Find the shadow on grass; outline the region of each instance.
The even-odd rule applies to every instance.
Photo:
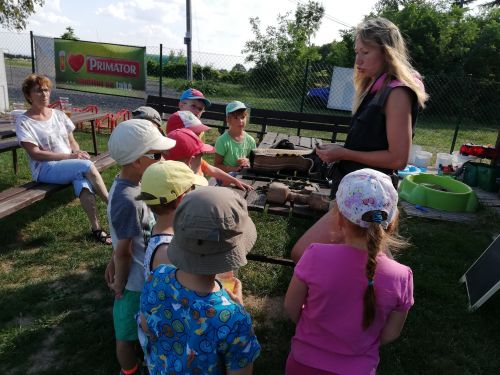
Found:
[[[111,311],[113,300],[102,278],[104,266],[88,268],[84,273],[64,275],[53,280],[26,284],[22,287],[3,287],[0,296],[1,309],[0,316],[2,343],[0,347],[0,360],[2,364],[2,372],[13,375],[30,373],[43,374],[88,374],[90,365],[92,374],[106,374],[117,373],[119,369],[114,356],[114,336]]]
[[[27,242],[23,239],[21,234],[24,228],[30,223],[39,219],[52,210],[56,209],[65,205],[76,199],[71,186],[50,196],[23,209],[0,220],[2,228],[0,235],[0,242],[4,245],[1,253],[5,253],[6,250],[14,246],[20,247],[30,247],[45,243],[50,238],[37,237]],[[45,234],[45,236],[50,236],[50,234]]]

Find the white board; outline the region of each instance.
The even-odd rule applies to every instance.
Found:
[[[8,91],[6,71],[5,64],[4,56],[4,52],[0,49],[0,112],[6,112],[9,108],[9,102]]]
[[[334,67],[332,77],[327,106],[326,108],[342,110],[351,111],[353,103],[354,93],[353,76],[354,68]]]
[[[469,299],[469,309],[472,311],[477,309],[493,295],[500,287],[500,234],[472,265],[466,272],[459,281],[466,283],[467,291]]]

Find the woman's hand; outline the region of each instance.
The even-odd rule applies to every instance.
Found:
[[[345,150],[343,146],[332,143],[327,144],[323,144],[316,147],[316,153],[322,161],[329,163],[340,160],[342,160]]]
[[[78,150],[71,153],[69,159],[83,159],[88,160],[90,159],[90,155],[85,151]]]

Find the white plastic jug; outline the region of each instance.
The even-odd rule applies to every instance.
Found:
[[[416,151],[415,156],[414,165],[420,168],[427,168],[427,167],[430,163],[433,154],[431,152],[423,151]]]
[[[440,165],[444,167],[446,167],[453,164],[453,160],[452,155],[451,155],[447,153],[437,153],[436,159],[436,163],[435,165],[436,169],[438,169]]]
[[[416,152],[418,151],[422,151],[422,146],[414,144],[411,145],[410,153],[409,157],[408,164],[414,164],[415,162]]]

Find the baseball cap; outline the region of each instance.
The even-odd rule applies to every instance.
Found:
[[[189,88],[182,93],[179,100],[181,101],[188,100],[202,100],[204,103],[206,108],[210,107],[211,103],[207,98],[205,98],[202,92],[198,90],[193,88]]]
[[[162,122],[161,117],[158,111],[157,112],[154,108],[147,106],[141,106],[131,112],[134,118],[143,119],[151,121],[157,125],[158,127],[162,127]]]
[[[236,111],[242,109],[247,109],[246,105],[243,102],[239,101],[233,101],[229,103],[228,103],[226,107],[226,115],[228,115],[228,114]]]
[[[190,190],[193,185],[207,186],[208,182],[205,177],[196,174],[184,163],[171,160],[166,161],[160,161],[149,166],[145,171],[141,180],[141,193],[135,200],[144,200],[146,204],[151,205],[165,204],[173,201],[183,194]]]
[[[210,130],[211,128],[203,124],[202,123],[199,118],[195,116],[192,112],[188,111],[177,111],[169,117],[166,128],[167,130],[167,134],[174,130],[183,128],[187,128],[194,132],[194,133],[198,135],[203,132]]]
[[[120,123],[112,132],[108,142],[108,147],[111,157],[120,165],[126,165],[133,162],[151,150],[165,151],[170,149],[175,146],[175,141],[162,135],[156,126],[147,120],[139,119],[132,119]]]
[[[200,153],[214,153],[215,149],[213,146],[203,143],[195,133],[188,129],[184,128],[172,131],[168,135],[168,137],[176,141],[175,147],[171,148],[165,156],[165,159],[170,160],[181,160],[188,159]]]
[[[209,186],[198,188],[188,194],[177,208],[174,220],[174,236],[168,250],[169,259],[177,268],[190,273],[208,275],[226,272],[240,268],[247,263],[246,256],[254,246],[257,236],[256,228],[248,213],[246,201],[238,194],[230,188]]]
[[[349,173],[342,178],[336,196],[336,200],[339,210],[343,216],[353,223],[364,228],[368,228],[370,222],[380,222],[385,230],[395,217],[397,210],[398,195],[396,190],[393,185],[390,177],[382,172],[367,168]]]

